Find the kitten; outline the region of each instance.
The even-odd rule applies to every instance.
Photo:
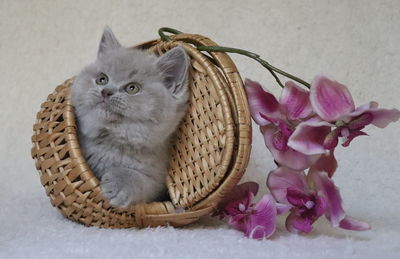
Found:
[[[130,49],[121,46],[110,29],[106,27],[102,36],[96,61],[84,68],[74,81],[71,92],[71,101],[76,113],[78,128],[78,136],[83,154],[94,173],[101,182],[103,194],[113,206],[125,207],[133,203],[148,202],[163,199],[166,192],[165,180],[170,156],[170,145],[172,136],[186,112],[189,95],[188,82],[189,66],[190,60],[183,47],[175,47],[159,57],[137,49]]]

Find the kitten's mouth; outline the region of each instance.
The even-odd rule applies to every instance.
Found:
[[[110,105],[109,100],[108,100],[105,98],[99,98],[99,101],[97,103],[97,107],[98,105],[101,109],[106,110],[110,110]]]
[[[111,107],[109,101],[108,103],[106,99],[104,99],[97,103],[97,105],[100,109],[106,118],[111,120],[120,119],[124,116],[123,115],[117,112]]]
[[[102,113],[107,114],[111,113],[112,112],[109,106],[109,104],[107,104],[107,103],[104,99],[96,103],[95,107],[97,107]]]

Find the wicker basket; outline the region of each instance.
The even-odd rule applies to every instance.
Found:
[[[207,38],[199,35],[180,34],[171,37],[171,41],[155,40],[136,46],[159,55],[178,45],[182,45],[191,57],[191,97],[189,110],[179,128],[178,136],[170,162],[170,169],[166,180],[171,200],[169,201],[134,205],[125,209],[112,207],[102,196],[99,181],[91,171],[80,151],[76,133],[74,109],[70,102],[70,89],[73,79],[69,79],[57,87],[42,105],[37,115],[37,120],[33,127],[34,133],[32,137],[33,145],[31,153],[36,162],[36,167],[39,172],[41,182],[53,206],[57,207],[65,217],[87,225],[110,228],[143,227],[165,225],[182,226],[195,221],[201,217],[212,213],[218,203],[238,182],[243,174],[248,163],[251,144],[251,121],[246,97],[240,76],[234,64],[228,55],[223,53],[211,53],[210,56],[198,51],[196,46],[216,46],[216,44]]]

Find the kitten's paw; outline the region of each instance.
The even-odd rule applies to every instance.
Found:
[[[112,173],[107,173],[103,175],[101,181],[101,185],[103,196],[109,200],[111,205],[118,207],[126,207],[135,202],[132,196],[132,186],[129,185],[123,177],[119,177]]]

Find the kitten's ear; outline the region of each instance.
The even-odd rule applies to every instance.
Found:
[[[109,26],[105,26],[101,40],[99,46],[98,53],[98,57],[110,50],[120,48],[121,46]]]
[[[188,72],[190,60],[188,55],[183,47],[179,46],[170,50],[163,55],[158,59],[157,64],[162,73],[164,77],[164,81],[167,87],[174,95],[178,94],[184,90],[185,90],[185,84],[188,77]]]

